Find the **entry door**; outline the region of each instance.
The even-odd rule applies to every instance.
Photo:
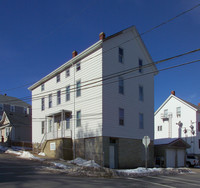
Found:
[[[176,155],[176,151],[173,149],[167,149],[166,152],[166,167],[175,167],[175,162],[176,158],[175,160]]]
[[[185,154],[184,150],[177,150],[177,159],[178,167],[183,167],[185,163],[184,164],[185,160]]]
[[[110,145],[109,148],[109,164],[110,168],[115,168],[115,146],[114,145]]]

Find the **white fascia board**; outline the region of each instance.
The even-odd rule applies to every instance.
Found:
[[[136,40],[138,41],[141,46],[143,51],[147,58],[148,60],[149,58],[149,62],[153,63],[152,64],[153,71],[155,71],[154,75],[157,75],[159,72],[153,60],[146,47],[140,35],[135,27],[134,27],[133,31],[132,29],[134,35],[135,35]],[[135,30],[135,34],[134,32]]]
[[[57,75],[59,73],[65,70],[66,68],[79,61],[88,55],[101,47],[103,42],[104,41],[100,40],[94,44],[76,56],[68,61],[68,62],[65,63],[55,70],[40,80],[28,88],[29,90],[33,90],[34,89],[43,83]]]
[[[154,114],[154,117],[163,107],[172,97],[181,102],[192,109],[196,111],[197,111],[199,110],[195,108],[187,103],[181,99],[172,94],[163,102],[163,103],[156,111]]]

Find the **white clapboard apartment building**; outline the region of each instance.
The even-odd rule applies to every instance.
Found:
[[[145,149],[142,143],[142,138],[148,135],[152,141],[154,132],[154,120],[153,116],[154,108],[154,75],[158,73],[146,48],[135,27],[133,26],[107,37],[102,31],[99,36],[99,40],[94,44],[79,54],[74,50],[71,59],[43,78],[28,88],[32,91],[32,106],[33,110],[32,117],[32,139],[35,146],[42,143],[42,148],[48,157],[61,157],[68,159],[79,157],[87,159],[93,159],[98,163],[104,166],[112,168],[124,168],[141,166],[145,164]],[[153,164],[153,143],[151,143],[149,149],[149,164]]]
[[[178,97],[175,95],[175,91],[172,91],[171,94],[163,103],[157,110],[155,113],[155,125],[154,129],[155,133],[155,139],[160,140],[161,140],[165,138],[181,138],[191,146],[186,150],[187,154],[191,154],[196,155],[200,157],[200,105],[195,105]]]

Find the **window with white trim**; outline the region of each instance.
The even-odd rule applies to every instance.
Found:
[[[41,123],[41,134],[44,134],[45,124],[45,122],[43,120]]]
[[[60,75],[59,73],[56,77],[56,81],[57,83],[60,82]]]
[[[119,108],[119,125],[123,126],[124,124],[124,109],[123,108]]]
[[[139,113],[139,129],[144,129],[144,117],[143,113]]]
[[[124,81],[123,77],[120,76],[119,79],[118,83],[119,91],[120,94],[124,94]]]
[[[0,111],[3,111],[4,110],[3,105],[4,104],[0,104]]]
[[[81,70],[81,63],[79,61],[76,65],[76,71],[77,71]]]
[[[143,72],[142,65],[143,67],[143,62],[140,58],[138,62],[139,66],[139,72],[142,73]]]
[[[76,97],[82,96],[81,95],[81,81],[80,80],[76,82]]]
[[[176,113],[177,117],[181,117],[181,107],[177,107],[176,109]]]
[[[139,86],[139,99],[140,101],[144,101],[144,97],[143,86]]]
[[[42,98],[41,101],[41,110],[44,111],[45,109],[45,98]]]
[[[70,68],[69,68],[67,69],[66,70],[66,78],[70,76]]]
[[[8,127],[6,127],[6,137],[8,137],[10,133],[10,128]]]
[[[76,116],[76,127],[80,127],[81,125],[81,111],[79,111],[81,110],[77,111]]]
[[[41,86],[41,91],[44,91],[45,89],[45,85],[43,83]]]
[[[162,125],[159,125],[157,128],[158,131],[162,131]]]
[[[66,101],[69,101],[70,99],[70,85],[66,87]]]
[[[50,94],[48,95],[49,101],[49,108],[52,108],[52,94]]]
[[[124,50],[123,49],[119,47],[118,55],[119,59],[120,64],[121,63],[124,63]]]
[[[15,106],[14,105],[10,105],[10,112],[15,112]]]
[[[61,104],[61,91],[59,91],[61,90],[57,91],[57,105]]]

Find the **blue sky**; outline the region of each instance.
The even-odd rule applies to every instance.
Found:
[[[1,69],[0,90],[1,94],[7,93],[10,96],[14,96],[19,98],[23,98],[31,95],[27,88],[33,83],[39,80],[71,58],[73,50],[82,51],[97,41],[99,33],[103,31],[108,36],[126,28],[130,26],[135,25],[139,32],[142,33],[157,25],[198,4],[200,1],[196,0],[130,0],[56,0],[0,0],[0,65]],[[166,24],[161,27],[142,36],[144,42],[154,61],[163,59],[189,51],[200,48],[200,39],[199,35],[200,31],[200,6],[192,11]],[[175,90],[177,96],[195,104],[200,103],[200,90],[199,77],[200,63],[197,63],[179,68],[173,69],[159,73],[155,78],[155,111],[169,95],[171,90]],[[157,66],[159,69],[199,59],[200,51],[174,60],[165,62]],[[23,85],[27,85],[24,87],[18,87]]]

